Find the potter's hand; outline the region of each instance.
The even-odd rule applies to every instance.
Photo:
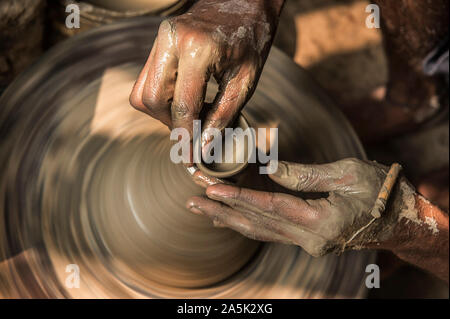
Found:
[[[321,165],[308,165],[280,162],[276,173],[269,176],[277,183],[289,189],[300,192],[329,192],[328,196],[315,200],[306,200],[286,194],[262,192],[225,185],[208,186],[206,193],[209,198],[197,197],[190,198],[188,205],[192,212],[205,215],[213,219],[215,225],[233,229],[252,239],[294,244],[300,246],[313,256],[320,256],[332,251],[340,251],[346,248],[362,247],[367,243],[376,242],[384,237],[388,237],[396,218],[386,210],[382,216],[365,229],[364,228],[373,218],[370,212],[388,172],[388,168],[378,164],[352,159],[346,159],[334,163]],[[363,229],[354,239],[350,240],[360,229]]]
[[[137,109],[159,120],[171,128],[178,127],[186,128],[192,134],[193,120],[197,119],[204,104],[206,85],[212,74],[219,84],[219,91],[210,110],[206,114],[206,122],[202,124],[203,129],[213,127],[221,129],[227,126],[251,96],[268,54],[276,28],[283,0],[266,1],[262,0],[199,0],[187,13],[167,20],[161,24],[158,35],[148,59],[138,78],[130,97],[131,104]]]

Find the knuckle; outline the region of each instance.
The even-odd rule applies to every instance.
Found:
[[[241,234],[250,239],[254,240],[258,240],[260,237],[257,232],[255,228],[251,225],[247,223],[245,223],[241,225],[242,231],[241,229]]]
[[[326,252],[322,249],[316,249],[310,252],[311,257],[312,256],[318,258],[316,257],[321,257],[326,255]]]
[[[159,27],[158,34],[158,35],[162,36],[169,35],[175,32],[175,21],[173,18],[169,18],[162,21]]]
[[[355,158],[349,158],[344,160],[342,161],[344,161],[346,165],[348,165],[349,168],[353,168],[361,164],[361,161],[359,159]]]
[[[344,171],[355,179],[355,181],[359,181],[362,175],[360,174],[363,172],[368,172],[368,170],[371,170],[371,166],[356,158],[350,158],[345,160],[345,167]],[[345,173],[344,176],[346,175]]]
[[[237,191],[233,193],[232,198],[232,207],[236,207],[238,203],[241,199],[242,195],[242,189],[240,188],[239,187]]]
[[[129,98],[129,102],[131,106],[135,109],[139,111],[145,111],[146,109],[146,108],[141,97],[134,93],[132,93]]]
[[[184,103],[174,103],[172,107],[172,116],[174,120],[184,120],[188,119],[193,116],[193,113],[189,107]]]
[[[312,245],[306,249],[307,253],[314,257],[321,257],[327,254],[326,243],[321,241],[317,242],[316,242]]]
[[[138,95],[133,92],[132,92],[129,97],[129,102],[131,106],[136,107],[142,104],[142,100]]]
[[[193,30],[189,30],[185,32],[184,32],[181,43],[184,48],[187,49],[195,47],[196,48],[201,48],[203,43],[204,43],[204,37],[200,32]]]
[[[219,215],[213,215],[212,218],[211,217],[214,226],[218,225],[222,225],[226,224],[223,222],[225,222],[223,218],[219,217]]]
[[[142,102],[145,107],[151,111],[159,110],[167,106],[168,103],[162,97],[162,96],[153,92],[154,93],[145,93],[142,98]]]
[[[308,186],[313,184],[318,181],[318,176],[316,175],[314,170],[312,166],[308,166],[303,169],[303,171],[298,175],[297,184],[297,189],[298,191],[302,190],[305,186]]]
[[[228,118],[222,117],[224,118],[213,118],[207,119],[205,126],[207,128],[211,127],[212,128],[216,128],[221,129],[225,127],[227,122]]]

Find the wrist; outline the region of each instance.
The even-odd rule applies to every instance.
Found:
[[[448,215],[436,206],[432,204],[421,195],[417,193],[415,189],[404,176],[399,178],[392,199],[388,203],[385,214],[390,228],[393,230],[388,233],[386,231],[384,235],[380,235],[380,239],[378,243],[379,248],[391,250],[395,253],[404,250],[408,247],[410,247],[412,242],[425,241],[432,242],[436,240],[440,232],[448,232]]]
[[[436,206],[432,204],[422,196],[415,191],[413,186],[402,176],[397,186],[395,195],[386,212],[386,218],[379,226],[377,240],[367,244],[366,248],[389,250],[401,259],[407,262],[429,271],[444,280],[448,282],[449,235],[449,220],[448,215]]]
[[[415,205],[417,193],[415,189],[403,175],[400,175],[389,199],[387,203],[386,208],[381,217],[376,223],[373,232],[376,233],[374,240],[368,242],[366,246],[369,248],[375,248],[379,249],[392,250],[399,247],[403,243],[408,241],[413,234],[408,233],[403,227],[404,223],[408,224],[410,221],[417,220]]]
[[[442,246],[442,239],[445,238],[448,246],[448,224],[449,222],[448,215],[439,208],[431,203],[420,194],[414,193],[413,198],[409,200],[409,205],[407,210],[402,210],[398,216],[398,220],[395,226],[395,230],[393,236],[382,245],[386,248],[390,250],[398,255],[402,255],[415,247],[428,245],[431,252],[436,247]]]
[[[409,183],[405,177],[399,175],[394,185],[390,195],[386,203],[386,208],[381,212],[381,217],[375,218],[372,216],[371,211],[368,211],[364,226],[357,231],[346,243],[344,247],[348,247],[352,249],[360,249],[364,248],[373,249],[389,249],[393,243],[398,241],[396,230],[398,222],[402,215],[407,215],[409,202],[414,201],[415,192],[414,187]],[[386,175],[387,173],[387,168],[382,168],[380,164],[376,164]]]

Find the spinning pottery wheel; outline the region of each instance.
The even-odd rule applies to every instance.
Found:
[[[350,252],[340,256],[310,257],[299,247],[252,241],[228,229],[215,229],[209,220],[189,213],[183,206],[190,196],[204,193],[191,180],[184,168],[171,162],[169,156],[171,144],[168,129],[157,121],[131,108],[127,100],[134,81],[147,56],[161,20],[145,18],[133,20],[100,28],[63,43],[52,50],[13,83],[0,99],[1,165],[0,178],[0,297],[121,297],[240,298],[307,298],[364,297],[365,266],[373,262],[374,253]],[[304,72],[278,50],[273,48],[256,91],[244,112],[252,127],[279,127],[279,159],[306,162],[327,162],[347,157],[364,157],[364,153],[354,132],[328,99]],[[265,189],[273,188],[267,178],[259,175],[257,183],[243,174],[239,183]],[[73,265],[79,269],[80,278],[79,289],[70,284]],[[216,86],[209,85],[208,96],[214,96]]]

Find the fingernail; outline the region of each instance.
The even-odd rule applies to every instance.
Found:
[[[288,169],[287,165],[283,162],[281,161],[277,161],[277,163],[271,163],[276,161],[271,160],[269,164],[270,166],[272,165],[276,165],[278,166],[277,170],[273,173],[271,175],[282,178],[287,176],[288,174]]]
[[[189,209],[191,212],[197,215],[203,215],[203,213],[199,208],[195,206],[191,206]]]

